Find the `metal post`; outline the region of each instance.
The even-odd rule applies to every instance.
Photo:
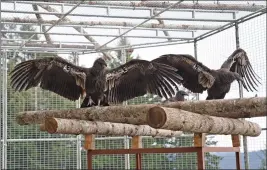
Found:
[[[77,164],[76,168],[77,166],[77,169],[81,169],[81,153],[82,155],[81,150],[81,135],[77,135],[76,140],[76,147],[77,153],[76,158]],[[77,53],[75,53],[77,52],[73,53],[74,59],[74,63],[75,65],[79,65],[79,57]],[[76,102],[76,108],[80,108],[80,97]]]
[[[248,152],[247,137],[245,136],[243,136],[243,143],[244,153],[244,157],[245,169],[248,170],[249,168],[249,156]],[[235,31],[236,45],[237,50],[240,46],[239,35],[239,29],[237,21],[235,24]],[[242,98],[243,98],[243,88],[241,83],[239,82],[238,81],[239,87],[239,97]]]
[[[2,87],[3,73],[3,67],[2,60],[3,56],[2,58],[3,54],[1,50],[0,53],[0,88],[2,91]],[[3,103],[3,98],[1,92],[0,94],[0,111],[1,115],[3,115],[2,111]],[[0,168],[3,169],[2,164],[2,151],[0,154]],[[3,143],[2,135],[2,131],[0,131],[1,141],[0,140],[1,145],[0,145],[2,148],[2,141]],[[4,122],[2,118],[1,121],[1,125],[5,123]]]
[[[3,56],[2,57],[2,76],[3,80],[2,81],[3,85],[2,83],[2,117],[3,129],[2,134],[3,138],[2,143],[2,169],[7,169],[7,52],[5,51]]]
[[[0,83],[2,83],[2,79],[3,75],[2,77],[3,73],[2,75],[3,71],[2,58],[3,53],[2,52],[2,33],[0,33]],[[2,112],[2,108],[3,98],[0,93],[0,109],[1,115],[5,115]],[[1,0],[0,1],[0,30],[2,30],[2,25],[1,10]],[[3,167],[2,166],[2,162],[3,154],[2,156],[3,148],[2,151],[0,154],[0,168],[3,169],[5,168]],[[2,137],[0,143],[2,144],[0,145],[1,147],[3,146],[2,139]],[[0,129],[0,136],[2,136],[2,132]],[[4,120],[3,121],[2,119],[1,124],[4,124]]]
[[[37,94],[38,96],[37,91],[37,87],[34,88],[34,92],[35,102],[34,100],[35,104],[35,111],[39,110],[38,109],[38,101]],[[36,60],[36,53],[34,53],[34,57]]]
[[[198,40],[194,39],[194,54],[196,61],[197,59],[197,41]],[[196,96],[196,100],[199,100],[199,93],[197,93]],[[194,34],[194,32],[192,32],[192,36],[195,37]]]
[[[126,154],[124,155],[125,159],[125,169],[130,169],[130,155],[128,154]],[[121,52],[121,59],[123,64],[125,64],[127,62],[127,58],[125,49],[122,49]],[[129,149],[129,139],[127,135],[125,135],[124,138],[124,149]],[[127,101],[126,101],[122,103],[124,104],[122,105],[127,105]]]

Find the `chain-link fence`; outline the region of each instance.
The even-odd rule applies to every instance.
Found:
[[[84,136],[50,134],[39,131],[38,126],[33,125],[27,126],[21,126],[16,123],[15,117],[17,112],[36,110],[69,109],[81,106],[79,102],[71,102],[51,92],[43,90],[39,87],[30,89],[24,92],[15,92],[10,86],[10,77],[9,73],[17,63],[31,59],[51,56],[57,54],[73,63],[89,67],[98,54],[83,55],[88,51],[94,52],[93,45],[102,44],[112,39],[113,34],[121,33],[154,14],[153,10],[158,12],[162,9],[158,5],[163,2],[155,2],[141,10],[130,5],[112,8],[111,2],[98,2],[106,7],[96,9],[97,6],[84,5],[69,15],[59,24],[47,34],[41,34],[46,30],[64,13],[68,12],[75,4],[68,5],[57,3],[51,4],[43,2],[38,5],[39,14],[45,22],[38,20],[38,15],[32,13],[34,8],[31,2],[17,2],[1,2],[1,9],[1,38],[3,47],[1,51],[0,103],[1,115],[1,167],[11,169],[17,168],[56,169],[63,169],[72,168],[83,169],[87,168],[86,152],[83,148]],[[173,19],[165,20],[165,30],[158,25],[159,21],[149,21],[126,35],[132,46],[126,43],[117,45],[118,41],[111,42],[111,48],[126,49],[135,49],[134,52],[121,50],[121,60],[130,60],[134,55],[144,59],[150,60],[162,54],[171,53],[184,53],[196,56],[198,60],[210,68],[218,69],[228,56],[239,46],[247,52],[253,68],[261,78],[261,84],[258,88],[257,93],[249,93],[243,90],[244,97],[266,96],[266,14],[261,15],[254,18],[238,24],[238,34],[236,34],[237,27],[231,27],[194,43],[194,38],[210,30],[216,29],[218,25],[216,20],[224,19],[226,23],[253,12],[242,12],[238,13],[231,11],[219,13],[199,13],[195,10],[180,12],[175,10],[166,12],[159,16],[163,18],[169,17]],[[196,153],[168,153],[164,154],[142,154],[142,167],[148,169],[197,169]],[[246,147],[241,147],[242,151],[248,149],[247,153],[241,153],[242,167],[245,167],[244,155],[248,156],[250,169],[257,169],[266,167],[266,157],[264,153],[264,148],[266,154],[266,135],[264,130],[259,137],[248,137]],[[101,155],[93,158],[93,167],[97,169],[107,168],[111,169],[129,169],[135,167],[135,155]],[[144,148],[168,147],[184,147],[193,145],[193,135],[187,133],[181,137],[171,138],[162,138],[142,137],[142,144]],[[206,169],[235,169],[235,162],[233,153],[206,153]],[[116,137],[98,136],[96,138],[96,149],[114,149],[131,147],[131,138],[126,136]],[[186,38],[173,43],[187,43],[184,44],[149,48],[145,45],[137,46],[132,45],[167,41],[162,37],[167,36],[166,29],[171,38]],[[231,139],[229,135],[208,136],[207,145],[226,146],[231,146]],[[159,103],[163,100],[157,96],[148,94],[128,101],[127,104]],[[224,98],[239,98],[238,82],[234,82],[231,87],[231,91]],[[266,117],[246,119],[258,123],[262,128],[266,127]],[[22,47],[14,53],[14,49],[34,34],[37,34],[28,45]],[[205,100],[207,93],[199,94],[199,100]],[[187,100],[196,100],[196,94],[190,94]],[[193,19],[197,20],[186,21],[176,16],[176,12],[188,20]],[[203,24],[200,18],[204,18],[209,24]],[[52,45],[43,45],[49,40]],[[124,15],[129,16],[130,20],[125,20]],[[106,26],[104,33],[100,25]],[[112,53],[105,53],[105,55],[116,56]],[[121,26],[115,30],[110,27]],[[248,4],[243,8],[248,8],[252,4]],[[197,2],[191,2],[187,5],[191,5]],[[236,43],[238,37],[240,44]],[[103,17],[100,22],[99,16]],[[54,12],[50,15],[44,14]]]

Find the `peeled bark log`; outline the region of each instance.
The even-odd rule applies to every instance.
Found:
[[[22,125],[33,124],[43,123],[46,118],[53,117],[58,118],[73,119],[88,120],[92,121],[99,120],[104,122],[125,123],[129,124],[142,125],[147,124],[146,119],[146,114],[150,108],[154,106],[154,105],[133,105],[129,106],[118,106],[98,107],[84,108],[64,110],[55,110],[35,111],[31,111],[21,112],[16,116],[16,120],[18,124]]]
[[[248,121],[229,118],[226,118],[210,116],[193,113],[178,109],[161,107],[156,106],[150,109],[147,115],[147,119],[148,125],[154,128],[158,128],[171,130],[178,131],[190,132],[199,133],[222,134],[228,135],[231,134],[236,134],[248,136],[259,136],[261,133],[261,129],[259,125]]]
[[[45,126],[45,124],[40,124],[39,126],[39,130],[42,131],[46,131]]]
[[[150,23],[146,23],[142,25],[138,28],[156,28],[175,29],[195,30],[211,30],[216,29],[222,26],[223,25],[203,25],[181,24],[162,24]],[[63,21],[57,24],[60,25],[71,25],[82,26],[86,25],[91,26],[99,26],[97,25],[106,26],[115,26],[132,27],[138,24],[137,22],[129,22],[109,21],[97,21],[88,20],[84,21]],[[2,21],[4,22],[21,23],[39,23],[39,21],[35,19],[31,18],[21,18],[17,17],[11,18],[2,17]],[[39,24],[53,24],[58,20],[44,20]]]
[[[97,107],[89,108],[72,109],[68,110],[34,111],[22,112],[17,115],[17,120],[18,124],[23,125],[29,124],[42,123],[46,117],[67,118],[71,119],[92,120],[99,120],[107,122],[121,123],[125,123],[138,125],[147,124],[146,117],[147,112],[148,113],[149,109],[158,105],[150,105],[139,105],[117,106],[112,106],[96,108]],[[196,101],[189,101],[170,103],[172,104],[160,105],[166,107],[174,107],[179,108],[183,110],[190,111],[196,113],[209,115],[214,116],[223,117],[240,118],[257,117],[266,115],[266,97],[262,98],[257,98],[235,99],[224,100]]]
[[[258,5],[253,3],[249,4],[224,4],[226,3],[221,4],[205,3],[206,4],[197,3],[193,4],[187,3],[180,3],[180,4],[173,6],[172,9],[192,9],[211,10],[226,10],[245,11],[251,11],[251,12],[259,10],[266,7],[265,5]],[[117,6],[136,7],[143,7],[162,8],[166,8],[172,4],[174,3],[172,3],[164,1],[163,2],[153,1],[140,2],[124,1],[117,2],[109,1],[89,1],[90,6],[91,5],[98,5]]]
[[[254,98],[232,99],[208,100],[194,101],[173,102],[162,105],[162,106],[167,107],[176,108],[184,110],[191,112],[208,115],[213,116],[221,117],[236,118],[246,118],[257,117],[266,116],[266,110],[267,102],[266,97],[252,97]]]
[[[183,133],[179,131],[174,131],[162,129],[154,129],[147,125],[136,125],[117,123],[106,122],[96,121],[91,121],[72,119],[49,118],[45,120],[45,130],[50,133],[71,134],[80,134],[89,135],[93,134],[106,135],[115,135],[119,136],[123,135],[134,136],[152,136],[167,137],[171,137],[175,136],[176,137],[180,136]]]
[[[90,45],[91,46],[87,45],[83,45],[67,44],[49,44],[33,43],[28,43],[24,45],[26,46],[24,47],[40,47],[55,48],[69,48],[84,49],[93,49],[94,47]],[[4,46],[17,46],[21,45],[21,43],[17,43],[13,42],[11,43],[3,43]]]

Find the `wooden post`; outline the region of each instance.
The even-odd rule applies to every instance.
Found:
[[[91,170],[93,166],[92,165],[92,150],[96,149],[95,148],[95,135],[85,135],[84,149],[88,150],[87,151],[87,164],[88,170]]]
[[[142,148],[142,138],[139,136],[134,136],[132,139],[132,149],[135,149]],[[136,170],[141,170],[141,153],[137,153],[136,156]]]
[[[231,135],[232,141],[232,146],[235,147],[239,147],[240,149],[240,135]],[[241,170],[240,157],[240,150],[237,152],[235,152],[236,160],[236,168],[237,170]]]
[[[194,133],[194,147],[198,147],[197,154],[198,170],[204,170],[205,168],[205,157],[204,153],[205,154],[203,150],[203,147],[205,147],[205,134],[203,133]]]
[[[205,145],[206,136],[205,133],[194,133],[194,146],[197,147],[204,147]]]

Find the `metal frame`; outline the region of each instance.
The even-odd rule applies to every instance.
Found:
[[[35,2],[29,1],[19,2],[15,1],[13,2],[4,2],[6,3],[13,4],[15,10],[2,10],[2,12],[22,13],[41,14],[50,14],[57,15],[61,16],[65,14],[64,6],[73,6],[73,4],[68,4],[64,3],[64,4],[44,2]],[[159,19],[156,17],[152,18],[154,10],[165,9],[163,8],[159,8],[155,9],[150,7],[138,7],[132,6],[128,7],[122,6],[111,6],[113,7],[102,5],[95,5],[81,4],[80,6],[86,7],[107,9],[106,15],[102,17],[115,17],[110,14],[110,9],[127,9],[136,10],[149,11],[150,17],[134,17],[137,18],[144,18],[148,20],[153,19]],[[231,21],[231,22],[235,21],[236,11],[233,10],[229,11],[223,11],[219,10],[215,11],[205,10],[199,10],[195,9],[195,10],[184,9],[180,10],[176,9],[169,9],[170,11],[181,12],[188,12],[192,13],[192,18],[182,18],[181,21],[195,21],[199,20],[204,21],[213,21],[215,20],[200,19],[202,18],[196,19],[197,14],[203,12],[208,13],[206,12],[215,13],[232,14],[231,19],[223,20],[216,20],[215,22],[219,21],[220,22],[225,21],[223,22]],[[22,3],[27,4],[51,5],[61,5],[61,12],[49,12],[27,11],[19,11],[17,6]],[[181,38],[183,37],[179,37],[171,36],[173,37],[159,36],[135,36],[141,38],[153,38],[158,39],[177,38]],[[104,35],[90,34],[69,34],[70,35],[91,36],[115,36],[115,39],[117,35],[108,35],[102,34]],[[76,50],[79,54],[83,54],[87,52],[91,53],[94,51],[86,50],[81,52],[79,49],[67,49],[71,51]],[[99,17],[101,15],[96,15],[78,14],[69,14],[69,16],[95,16]],[[135,26],[136,28],[128,26],[129,27],[123,28],[122,26],[116,29],[123,29],[132,28],[137,30],[139,29],[143,29],[145,28]],[[160,31],[168,31],[162,25],[163,28],[156,28],[156,33]],[[167,19],[174,20],[178,20],[180,19],[175,17],[173,18],[164,18],[160,17],[161,20]],[[103,51],[116,50],[114,49],[103,49],[99,50],[93,50],[96,52]],[[146,45],[138,45],[138,47],[145,48],[151,46],[145,46],[151,44],[147,43]],[[78,26],[81,27],[81,31],[84,28],[88,28],[83,24]],[[90,28],[101,28],[95,25],[94,26],[90,26]],[[47,33],[50,35],[54,35],[57,33]],[[27,46],[20,49],[27,50]],[[219,27],[220,26],[214,26],[213,30]],[[125,18],[130,16],[117,16]],[[22,24],[21,22],[16,23],[15,21],[11,23]],[[183,29],[187,31],[187,25]],[[203,26],[203,30],[207,30],[204,25]],[[68,26],[76,26],[72,24],[67,25]],[[111,27],[104,28],[107,26],[103,26],[103,28],[108,29]],[[29,49],[29,52],[34,50],[33,49]],[[61,33],[59,33],[62,35],[69,35]],[[53,49],[55,53],[58,51]],[[38,24],[43,27],[43,24]],[[12,47],[7,48],[12,50]],[[57,25],[61,27],[61,24]],[[44,34],[41,31],[40,34]],[[150,43],[153,45],[156,43]],[[168,45],[167,43],[162,45]],[[62,22],[65,23],[64,19]],[[32,31],[28,34],[33,33]],[[134,36],[128,36],[131,37],[136,37]],[[53,24],[55,27],[55,22]],[[193,30],[188,30],[189,32]],[[183,38],[184,40],[188,38]],[[186,42],[190,43],[191,41]],[[48,50],[51,52],[51,49]],[[62,44],[65,42],[61,42]],[[157,44],[160,45],[161,43]],[[61,22],[56,22],[59,23]],[[26,24],[28,23],[23,23]],[[129,47],[132,48],[134,47]]]
[[[210,9],[205,9],[205,5],[195,6],[195,9],[187,9],[190,7],[181,3],[181,10],[176,5],[175,9],[165,7],[173,4],[161,4],[161,6],[149,5],[150,2],[128,4],[128,5],[111,2],[104,4],[106,2],[91,1],[91,4],[80,4],[71,2],[67,3],[40,2],[28,1],[14,1],[12,2],[2,2],[13,4],[14,10],[1,10],[0,17],[1,23],[0,28],[1,32],[20,33],[24,31],[2,31],[2,24],[9,23],[20,25],[29,25],[40,26],[39,32],[25,32],[23,33],[33,34],[32,37],[36,34],[42,34],[55,35],[58,33],[50,33],[49,30],[53,27],[79,27],[82,32],[77,34],[59,33],[57,35],[82,36],[95,36],[116,37],[99,46],[97,42],[79,42],[57,41],[51,41],[51,44],[40,44],[47,41],[33,40],[29,39],[13,40],[2,38],[2,34],[0,34],[1,42],[0,41],[1,60],[4,65],[1,69],[2,97],[1,110],[3,121],[6,121],[6,107],[7,103],[6,98],[6,85],[7,83],[6,78],[7,74],[5,68],[6,68],[7,52],[16,50],[22,52],[40,53],[73,54],[78,57],[77,55],[129,49],[134,49],[172,45],[190,43],[194,43],[194,54],[197,59],[197,42],[232,27],[236,27],[236,41],[237,47],[239,46],[238,33],[238,24],[267,13],[266,12],[266,7],[260,5],[242,6],[233,6],[229,5],[223,6],[218,6],[214,5]],[[162,24],[148,23],[137,21],[135,23],[129,22],[109,22],[105,21],[97,23],[96,21],[77,22],[73,21],[69,22],[63,19],[67,16],[73,16],[94,17],[144,19],[147,21],[153,20],[188,21],[193,22],[195,21],[217,23],[221,25],[208,25],[204,23],[200,25],[182,24]],[[82,140],[81,136],[74,138],[42,139],[7,139],[6,128],[6,123],[3,127],[2,152],[1,168],[6,169],[7,167],[6,157],[7,151],[7,142],[36,141],[77,141],[77,168],[81,169],[81,160],[78,149],[80,149]],[[126,46],[112,47],[104,47],[109,43],[122,36],[127,37],[158,39],[166,39],[166,41],[151,42],[135,44]],[[5,13],[54,15],[61,16],[58,20],[44,20],[41,22],[37,20],[18,20],[10,18],[2,18],[2,12]],[[56,5],[61,6],[61,12],[18,11],[18,4]],[[120,10],[120,9],[140,11],[147,11],[149,15],[145,17],[129,16],[121,16],[111,15],[112,10]],[[78,5],[82,7],[106,9],[106,13],[102,15],[84,14],[71,13]],[[164,17],[155,17],[154,10],[158,14],[159,11],[170,11],[179,13],[190,13],[192,18],[186,18],[174,17],[170,18]],[[94,34],[84,33],[82,30],[87,28],[102,29],[112,29],[118,30],[118,35],[104,34]],[[200,13],[209,13],[213,14],[218,13],[231,15],[226,19],[217,19],[195,18]],[[187,32],[191,32],[192,36],[188,37],[168,36],[158,36],[160,31]],[[156,36],[133,36],[125,34],[133,30],[155,31]],[[251,13],[241,18],[236,18],[237,11],[250,11]],[[108,139],[124,139],[126,145],[129,144],[130,137],[108,137]],[[199,30],[208,31],[196,37],[195,32]],[[65,9],[67,6],[73,8],[66,13]],[[42,26],[47,26],[51,28],[46,30],[42,30]],[[245,158],[246,166],[248,170],[248,157]],[[240,97],[242,97],[242,86],[240,89]],[[244,145],[246,145],[246,138],[243,138]],[[99,138],[96,140],[104,140],[107,138]],[[78,101],[77,106],[80,106]],[[122,33],[123,30],[127,32]],[[222,25],[225,21],[226,24]],[[0,8],[2,3],[0,2]],[[127,164],[125,167],[129,167]],[[168,40],[170,38],[173,40]]]
[[[106,51],[112,51],[116,50],[132,48],[133,49],[142,48],[171,45],[175,45],[176,43],[175,39],[179,39],[176,41],[184,41],[182,42],[177,42],[178,44],[183,43],[191,43],[202,39],[229,28],[233,26],[236,22],[240,23],[257,16],[266,13],[266,8],[264,8],[239,19],[235,19],[236,17],[236,11],[225,11],[222,13],[231,14],[233,19],[228,19],[229,23],[219,27],[217,26],[210,31],[199,36],[194,38],[190,37],[182,37],[172,36],[168,37],[164,36],[158,36],[158,31],[173,31],[173,29],[169,29],[161,28],[144,28],[141,26],[143,23],[137,25],[133,27],[122,27],[122,26],[114,28],[105,26],[98,26],[94,25],[89,27],[84,25],[85,23],[81,22],[79,23],[83,24],[78,26],[82,29],[87,28],[110,29],[110,28],[119,30],[128,29],[125,34],[130,31],[135,29],[138,30],[155,30],[157,36],[139,36],[121,35],[99,34],[91,34],[79,33],[75,34],[61,33],[47,33],[50,35],[65,35],[74,36],[72,35],[81,36],[94,36],[115,37],[110,42],[114,40],[121,36],[125,36],[126,37],[163,39],[172,38],[174,41],[169,41],[165,43],[159,42],[135,44],[127,48],[123,47],[108,48],[100,48],[109,42],[108,42],[95,49],[88,50],[88,48],[84,48],[84,50],[80,50],[80,48],[73,48],[61,50],[61,46],[56,49],[49,49],[45,50],[46,47],[40,49],[45,51],[57,53],[60,49],[61,52],[66,53],[69,51],[76,51],[78,54],[95,53]],[[199,10],[172,10],[170,11],[187,12],[192,12],[192,18],[184,18],[181,20],[191,21],[196,17],[196,12],[204,12]],[[70,4],[63,4],[62,7],[61,13],[57,13],[45,12],[41,13],[36,11],[27,11],[27,13],[37,14],[36,13],[42,14],[44,13],[48,14],[61,15],[65,14],[64,11],[64,6],[74,6]],[[41,28],[39,32],[17,31],[1,31],[3,32],[16,33],[39,34],[44,34]],[[155,16],[153,19],[153,8],[142,8],[136,8],[139,10],[147,10],[152,11],[146,21],[157,18]],[[25,2],[27,4],[49,4],[47,5],[55,4],[59,5],[58,3],[32,2]],[[20,46],[21,50],[26,50],[30,52],[38,51],[38,49],[32,49],[26,46],[24,47]],[[96,6],[94,5],[90,7],[101,8],[105,8],[109,11],[111,7],[98,5]],[[112,7],[112,9],[132,9],[135,7]],[[1,10],[5,12],[22,13],[26,11],[23,11]],[[61,25],[62,24],[57,25],[59,26],[75,27],[78,23],[75,24]],[[17,4],[24,2],[18,2],[4,2],[7,3],[14,3],[14,9],[17,9]],[[8,50],[12,50],[15,48],[12,46],[3,46]],[[23,23],[15,21],[11,23],[19,24],[30,24],[28,23]],[[86,14],[68,14],[71,15],[79,16],[83,16]],[[193,30],[185,29],[181,31],[191,31],[193,35]],[[52,24],[44,23],[39,26],[48,25]],[[110,17],[109,13],[108,11],[106,17]],[[83,6],[87,7],[91,6],[83,4]],[[171,19],[177,20],[180,18],[172,18]],[[201,19],[199,20],[207,21],[207,19]],[[167,19],[161,17],[162,20]],[[66,42],[61,42],[59,43],[63,44]],[[203,11],[206,12],[210,12],[207,10]],[[175,30],[179,32],[182,30]],[[5,23],[9,23],[11,22],[2,22]],[[55,23],[52,26],[56,26]],[[87,16],[92,16],[91,14]],[[122,17],[127,17],[126,15]],[[203,24],[203,29],[205,26]],[[26,39],[24,43],[26,43]],[[38,44],[35,45],[38,46]]]
[[[235,152],[236,162],[236,168],[237,170],[241,170],[240,157],[240,142],[239,135],[231,135],[232,139],[232,147],[206,147],[205,144],[205,135],[196,133],[194,135],[194,146],[192,147],[185,147],[163,148],[142,148],[142,141],[141,143],[137,142],[136,141],[141,140],[139,136],[133,136],[137,140],[132,142],[132,148],[126,149],[95,149],[94,146],[94,137],[91,135],[86,135],[85,138],[89,138],[90,140],[85,141],[84,147],[87,151],[87,169],[93,169],[93,156],[98,155],[122,154],[126,155],[131,154],[135,154],[136,164],[135,163],[136,167],[137,170],[141,170],[142,168],[142,154],[147,153],[153,154],[154,153],[188,153],[193,152],[197,153],[197,166],[199,170],[205,169],[205,153],[208,152]]]

